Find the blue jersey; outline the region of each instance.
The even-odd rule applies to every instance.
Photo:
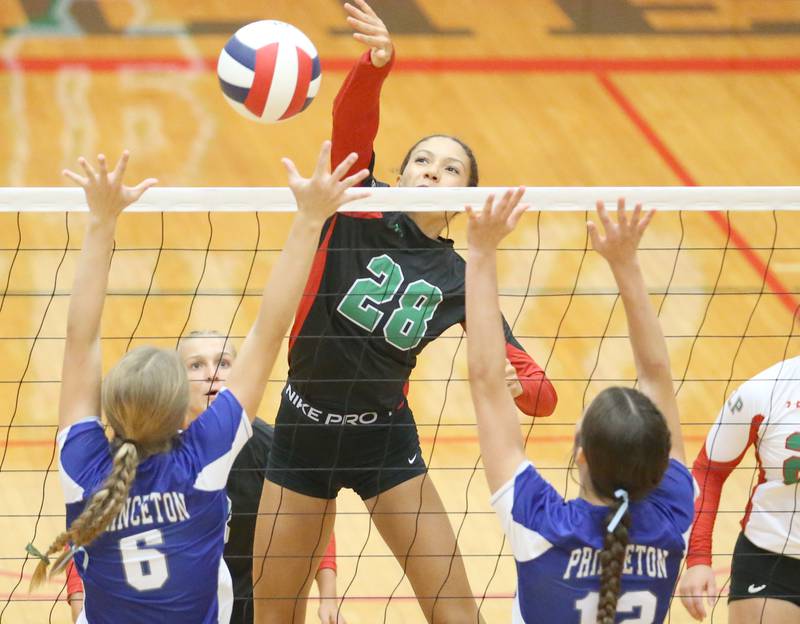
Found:
[[[492,504],[499,517],[515,558],[518,577],[513,619],[514,624],[549,622],[568,624],[595,624],[601,568],[599,558],[606,532],[608,507],[593,505],[582,499],[567,501],[526,461],[520,467],[515,476],[492,496]],[[694,513],[694,482],[687,468],[675,460],[671,460],[660,485],[643,500],[630,506],[631,524],[623,571],[621,595],[618,602],[616,622],[661,623],[666,616],[684,552]]]
[[[223,390],[207,410],[179,435],[171,451],[149,457],[140,463],[125,505],[103,534],[75,555],[76,567],[84,583],[84,610],[79,621],[94,624],[141,624],[167,621],[206,624],[228,622],[232,605],[230,576],[222,560],[224,534],[229,512],[225,486],[235,456],[252,434],[250,423],[241,406],[230,391]],[[87,501],[108,476],[112,465],[110,446],[98,418],[87,418],[59,432],[60,474],[66,501],[68,526],[81,513]]]

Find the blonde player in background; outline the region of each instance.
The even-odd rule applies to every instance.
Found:
[[[98,156],[98,171],[81,158],[85,177],[67,170],[65,175],[84,188],[90,213],[69,304],[59,409],[59,466],[67,510],[67,527],[43,554],[28,544],[28,554],[40,559],[31,582],[32,590],[45,579],[52,555],[58,555],[53,568],[57,570],[74,556],[87,596],[78,622],[95,624],[169,620],[208,624],[228,621],[232,597],[229,574],[222,561],[223,539],[229,508],[224,486],[234,459],[248,438],[270,373],[309,270],[322,224],[340,205],[367,194],[347,195],[346,191],[366,177],[367,171],[343,178],[356,159],[352,154],[331,174],[327,173],[331,143],[325,143],[312,179],[303,179],[289,159],[284,160],[298,208],[284,247],[264,289],[261,306],[224,388],[205,412],[181,432],[190,403],[189,384],[184,366],[174,351],[142,346],[124,355],[103,380],[100,341],[100,328],[118,216],[156,182],[151,178],[132,188],[122,184],[128,157],[126,152],[115,169],[108,172],[104,156]],[[100,421],[101,407],[114,435],[109,442]]]
[[[687,565],[679,586],[682,603],[696,620],[701,620],[707,616],[706,601],[712,609],[719,598],[712,562],[712,536],[724,482],[741,461],[750,446],[754,446],[759,479],[753,488],[741,523],[742,529],[734,547],[728,600],[729,622],[733,624],[765,623],[779,624],[800,622],[800,453],[800,356],[776,364],[748,380],[734,392],[722,407],[693,466],[693,475],[701,490],[696,503],[696,519],[690,538]]]
[[[274,428],[256,416],[253,422],[253,436],[243,447],[233,464],[226,486],[227,494],[232,506],[223,556],[232,578],[234,600],[230,624],[253,624],[252,586],[252,550],[258,507],[263,485],[265,472],[274,434]],[[194,331],[182,337],[178,345],[178,353],[185,367],[190,384],[190,399],[186,427],[204,412],[226,384],[237,356],[235,347],[225,334],[213,330],[209,331]],[[339,610],[337,595],[337,567],[335,551],[335,540],[333,536],[317,570],[316,579],[320,597],[318,614],[321,624],[347,624]],[[83,584],[71,561],[67,571],[67,599],[75,623],[83,608]]]

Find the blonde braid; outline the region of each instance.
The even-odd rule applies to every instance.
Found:
[[[139,462],[139,453],[135,444],[130,441],[124,441],[117,450],[114,456],[111,472],[102,485],[92,496],[83,511],[72,523],[69,528],[58,536],[43,555],[39,556],[40,560],[34,573],[30,585],[31,592],[44,582],[49,564],[49,555],[62,552],[54,563],[53,573],[59,570],[72,556],[74,550],[63,550],[70,542],[74,548],[88,545],[106,530],[109,524],[120,511],[124,505],[134,480]]]

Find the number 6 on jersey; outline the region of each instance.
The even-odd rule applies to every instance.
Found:
[[[163,586],[169,577],[165,555],[154,548],[139,548],[141,543],[147,546],[163,545],[163,537],[160,530],[154,529],[146,532],[121,539],[119,543],[126,579],[129,584],[136,589],[142,591],[157,589]]]

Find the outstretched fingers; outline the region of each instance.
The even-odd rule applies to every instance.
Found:
[[[86,174],[87,180],[88,181],[96,179],[97,175],[93,167],[84,157],[79,157],[78,161],[80,165],[83,169]]]
[[[318,178],[325,175],[328,171],[331,149],[332,145],[330,139],[323,142],[315,169],[314,176]]]
[[[604,228],[606,235],[613,227],[613,222],[608,214],[605,204],[602,200],[596,202],[596,210],[598,217]]]
[[[331,175],[334,180],[340,181],[356,162],[358,158],[358,154],[354,152],[348,155],[334,170]]]
[[[147,178],[134,187],[130,188],[130,203],[134,203],[150,188],[158,183],[158,180],[155,178]]]
[[[362,12],[372,17],[377,18],[377,15],[368,3],[364,0],[353,0],[358,6]]]
[[[637,230],[640,235],[644,232],[649,225],[655,215],[655,209],[651,209],[645,212],[644,211],[644,216],[640,218],[637,224]],[[641,208],[641,204],[637,207]]]
[[[106,159],[104,154],[99,154],[97,158],[99,166],[99,179],[101,183],[106,184],[108,183],[108,173]]]
[[[495,200],[495,195],[491,192],[487,197],[484,203],[481,213],[475,216],[478,217],[476,218],[485,220],[492,214]]]
[[[345,2],[344,7],[345,11],[350,15],[347,17],[351,17],[360,21],[365,21],[365,22],[369,20],[369,15],[360,9],[350,2]]]
[[[74,182],[80,186],[85,187],[88,183],[88,178],[80,175],[68,169],[64,169],[61,174]]]
[[[370,170],[365,168],[348,177],[341,181],[345,188],[350,188],[359,184],[365,180],[369,176]]]
[[[122,179],[124,176],[130,156],[129,150],[124,150],[112,174],[116,179]]]
[[[379,35],[385,32],[381,28],[374,24],[357,18],[353,16],[348,16],[347,20],[351,27],[355,29],[359,32],[366,35]]]

